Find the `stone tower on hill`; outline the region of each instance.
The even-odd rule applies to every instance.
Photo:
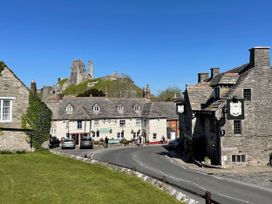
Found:
[[[78,84],[85,80],[86,80],[87,76],[85,67],[84,63],[80,60],[74,60],[72,63],[71,71],[70,76],[70,80],[69,78],[70,84]]]

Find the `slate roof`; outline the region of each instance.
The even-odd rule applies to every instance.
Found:
[[[168,102],[160,104],[160,102],[156,103],[152,103],[144,98],[117,98],[95,97],[64,97],[62,101],[56,102],[47,102],[48,107],[52,110],[53,114],[53,120],[63,120],[94,119],[121,118],[167,118],[176,119],[177,117],[175,112],[176,110],[174,102]],[[67,114],[66,110],[66,106],[70,104],[73,108],[73,114]],[[95,105],[99,105],[100,111],[96,112],[92,109]],[[123,107],[123,111],[118,111],[119,106]],[[139,111],[134,109],[135,105],[139,107]]]
[[[212,79],[209,79],[209,82],[201,82],[194,86],[189,86],[187,87],[187,91],[192,110],[211,111],[216,111],[221,105],[225,103],[228,98],[230,98],[231,95],[237,86],[239,84],[245,79],[248,74],[252,69],[253,68],[248,65],[250,64],[243,64],[242,66],[236,67],[225,72],[217,75]],[[213,90],[212,87],[217,85],[231,85],[228,91],[219,99],[214,99],[212,94]]]
[[[187,92],[189,100],[189,101],[191,105],[192,110],[201,110],[201,104],[202,104],[206,103],[208,99],[209,99],[211,95],[213,90],[212,89],[209,82],[201,82],[196,85],[192,86],[187,86]]]

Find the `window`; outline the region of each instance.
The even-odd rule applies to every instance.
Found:
[[[100,132],[98,131],[96,131],[96,136],[99,137],[100,136]]]
[[[244,100],[247,101],[251,101],[251,89],[244,89],[243,92],[244,96]]]
[[[94,120],[94,126],[99,126],[99,120]]]
[[[136,127],[140,127],[141,125],[141,119],[136,119]]]
[[[73,106],[70,104],[69,103],[66,107],[66,113],[68,114],[72,114],[73,112]]]
[[[239,120],[234,120],[234,134],[241,134],[242,132],[241,121]]]
[[[124,109],[124,107],[120,104],[116,107],[119,113],[123,113]]]
[[[134,104],[133,107],[134,111],[137,111],[135,112],[140,111],[140,106],[138,104]]]
[[[117,138],[120,138],[121,133],[119,132],[117,132]]]
[[[121,138],[124,138],[124,131],[122,131],[121,134]]]
[[[95,104],[92,109],[94,109],[92,110],[96,113],[100,112],[100,107],[96,104]]]
[[[11,122],[12,120],[12,101],[8,99],[5,99],[1,100],[0,98],[0,122]]]
[[[215,99],[219,99],[220,97],[220,88],[219,87],[215,87],[214,90],[214,95]]]
[[[157,138],[157,134],[155,133],[153,133],[153,139],[156,139]]]
[[[77,123],[77,127],[78,129],[82,129],[82,120],[78,120]]]
[[[125,127],[126,121],[124,120],[120,120],[120,127]]]
[[[232,155],[232,162],[246,162],[246,155]]]

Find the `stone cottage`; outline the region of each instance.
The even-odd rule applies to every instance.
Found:
[[[27,137],[21,128],[21,116],[25,113],[28,106],[28,99],[30,91],[20,79],[6,66],[0,69],[0,151],[31,151],[30,145],[27,141]]]
[[[198,73],[198,83],[193,86],[187,86],[184,95],[184,112],[183,116],[184,122],[182,130],[184,145],[184,150],[189,155],[198,160],[202,160],[206,155],[210,158],[213,164],[225,167],[241,165],[249,165],[268,164],[269,155],[272,151],[272,107],[271,103],[272,95],[272,71],[270,63],[270,47],[253,47],[250,51],[249,63],[240,66],[221,73],[219,68],[212,68],[210,78],[208,73]]]

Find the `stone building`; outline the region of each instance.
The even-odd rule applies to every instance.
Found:
[[[94,66],[92,61],[90,59],[88,62],[88,70],[86,70],[84,63],[80,60],[73,60],[70,73],[70,77],[66,79],[62,79],[60,78],[58,79],[58,83],[52,86],[44,86],[41,90],[42,101],[43,100],[47,100],[49,96],[53,97],[57,95],[62,93],[68,86],[73,85],[77,85],[89,79],[94,79]],[[64,80],[63,84],[60,80]]]
[[[48,107],[53,111],[53,119],[51,129],[51,134],[59,138],[67,136],[74,138],[77,144],[82,136],[91,136],[96,140],[97,140],[107,137],[111,139],[120,140],[124,138],[130,140],[141,137],[141,142],[155,143],[159,143],[162,138],[163,137],[167,138],[167,120],[176,120],[177,116],[175,110],[175,103],[171,102],[162,104],[156,103],[151,103],[150,101],[143,98],[117,98],[95,97],[64,97],[62,100],[53,102],[47,102]]]
[[[205,73],[199,73],[198,78],[198,83],[193,86],[187,86],[184,95],[184,112],[183,116],[184,120],[183,128],[184,149],[188,154],[201,161],[206,155],[210,158],[213,164],[227,167],[237,165],[248,165],[267,164],[269,155],[272,151],[272,107],[271,103],[272,95],[272,71],[270,63],[270,47],[255,47],[250,50],[249,63],[245,64],[222,73],[219,72],[219,68],[212,68],[210,77]]]
[[[31,151],[30,145],[27,141],[27,137],[21,128],[21,119],[23,114],[25,113],[28,106],[28,99],[30,91],[18,77],[6,66],[0,73],[0,151]]]

